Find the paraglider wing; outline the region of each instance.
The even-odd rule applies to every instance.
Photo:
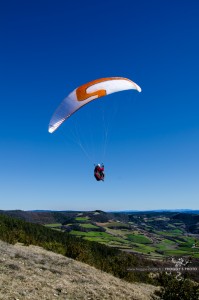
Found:
[[[113,93],[126,90],[134,89],[141,92],[141,88],[137,84],[130,80],[126,78],[120,77],[112,77],[108,78],[103,78],[92,81],[81,86],[76,89],[67,96],[61,103],[56,110],[51,119],[49,125],[48,132],[52,133],[67,119],[75,112],[83,106],[93,100],[107,95]]]

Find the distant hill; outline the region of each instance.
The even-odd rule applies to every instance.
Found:
[[[42,224],[58,223],[62,223],[69,217],[74,216],[78,213],[77,212],[53,211],[30,211],[14,210],[10,210],[6,211],[0,210],[0,214],[6,215],[11,217],[21,219],[28,222]]]
[[[99,210],[93,211],[84,212],[74,211],[33,211],[11,210],[0,210],[0,215],[6,215],[11,217],[20,219],[28,222],[40,224],[41,224],[64,223],[68,221],[73,219],[81,214],[83,216],[87,216],[93,220],[93,221],[100,222],[105,222],[112,218],[114,218],[114,214],[104,212]]]
[[[114,213],[121,213],[126,214],[133,213],[142,214],[158,212],[164,213],[169,212],[173,212],[180,213],[178,212],[193,214],[199,214],[199,210],[183,209],[160,209],[156,210],[148,210],[144,211],[134,210],[115,211],[109,211],[107,212]]]
[[[89,219],[91,223],[92,222],[104,223],[112,221],[118,222],[122,222],[127,223],[136,220],[137,224],[141,223],[137,217],[139,215],[142,221],[146,218],[150,218],[154,217],[159,218],[167,218],[165,225],[170,221],[173,222],[173,220],[177,219],[184,223],[187,231],[190,231],[190,233],[199,234],[199,225],[198,227],[199,219],[199,211],[193,210],[182,210],[174,211],[170,210],[164,211],[144,211],[140,212],[136,211],[106,212],[100,210],[92,211],[37,211],[7,210],[0,210],[0,215],[5,215],[23,220],[27,222],[35,223],[40,224],[52,224],[59,223],[64,225],[70,223],[76,223],[76,219],[80,217]]]

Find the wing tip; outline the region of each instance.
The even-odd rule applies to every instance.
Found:
[[[50,125],[48,128],[48,132],[51,133],[53,133],[55,129],[54,128],[54,127]]]

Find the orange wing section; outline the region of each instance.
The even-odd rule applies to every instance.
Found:
[[[99,98],[102,97],[106,95],[106,90],[102,89],[91,93],[87,93],[87,89],[92,86],[98,83],[105,82],[103,81],[108,81],[118,79],[123,79],[125,78],[117,77],[113,77],[115,78],[109,77],[111,78],[103,78],[94,80],[81,86],[77,88],[76,93],[78,102],[79,101],[83,101],[93,96],[98,96],[95,98]]]

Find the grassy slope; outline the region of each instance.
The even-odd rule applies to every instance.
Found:
[[[28,247],[17,244],[13,246],[0,241],[0,251],[1,255],[0,260],[0,298],[5,300],[10,299],[30,300],[47,299],[99,299],[119,299],[145,300],[150,299],[150,295],[156,290],[152,285],[128,283],[80,262],[75,261],[58,254],[48,251],[36,246],[30,246]]]

